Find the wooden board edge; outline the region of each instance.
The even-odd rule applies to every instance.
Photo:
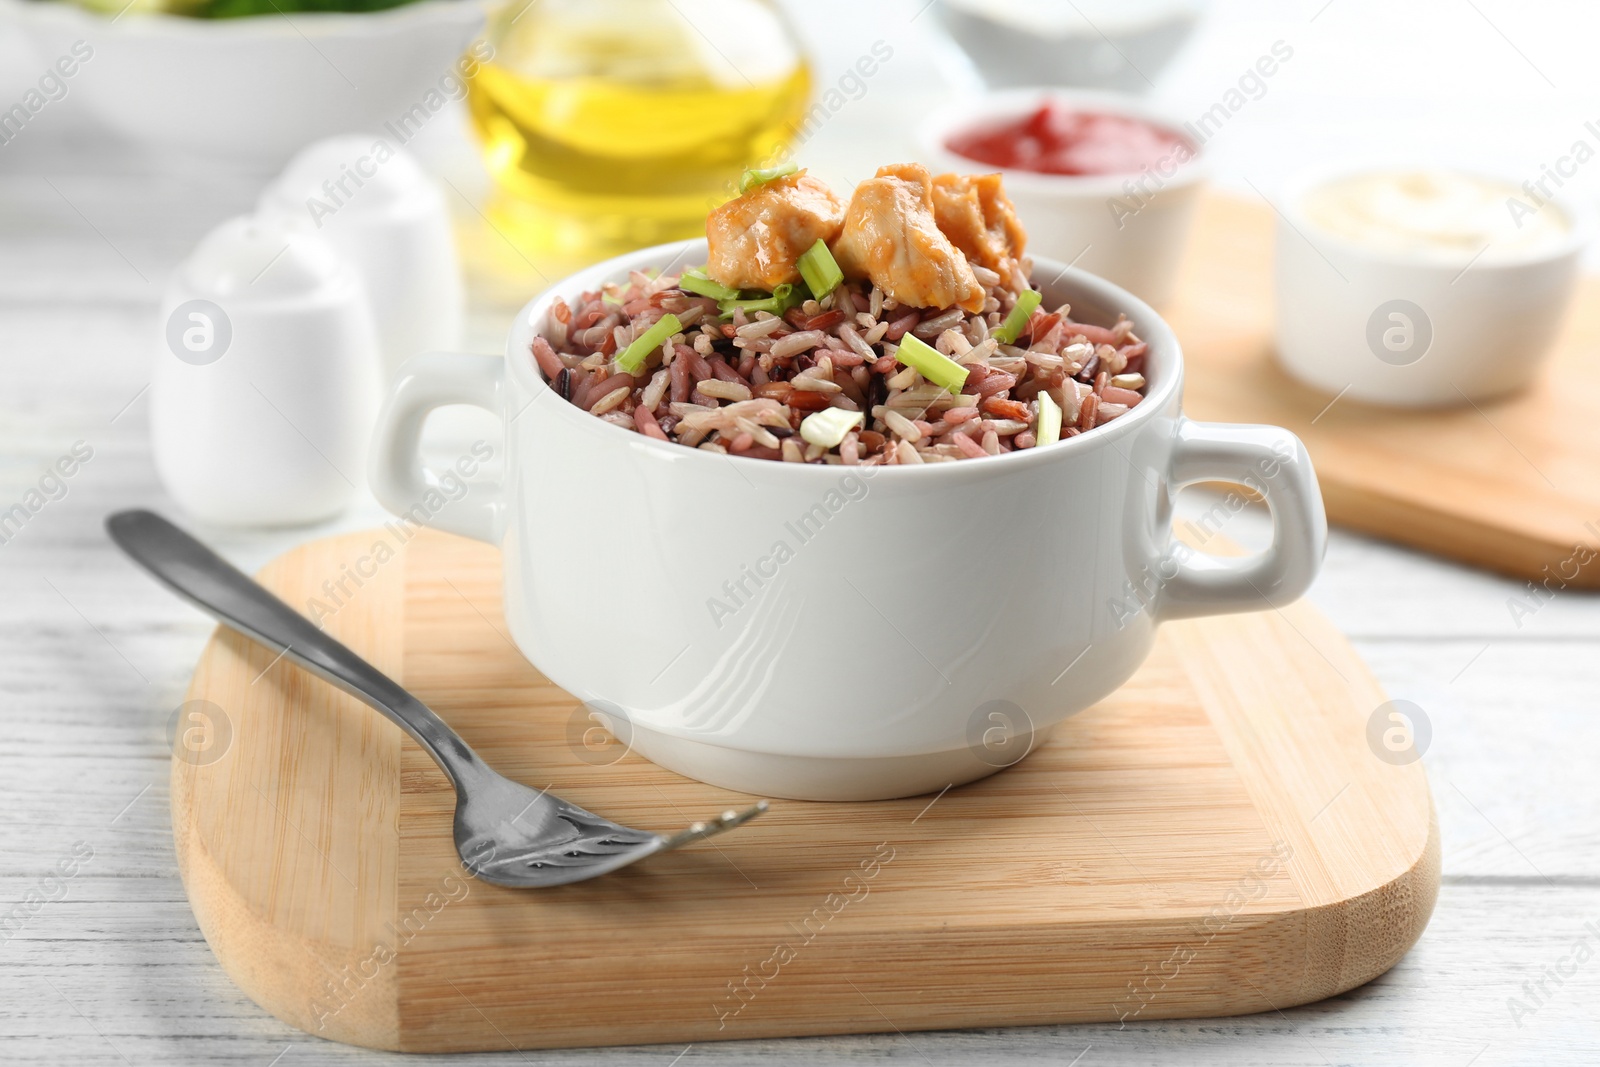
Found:
[[[1525,532],[1494,526],[1479,526],[1478,540],[1462,540],[1453,536],[1462,519],[1420,503],[1326,478],[1320,483],[1330,522],[1347,529],[1441,559],[1474,567],[1505,578],[1538,584],[1551,577],[1545,570],[1558,566],[1580,547],[1600,551],[1600,543],[1576,541],[1563,545]],[[1555,576],[1559,588],[1600,590],[1600,567],[1578,567],[1570,580]]]
[[[946,927],[937,933],[944,956],[976,971],[1006,976],[954,1010],[929,1008],[926,961],[902,958],[905,945],[894,938],[867,932],[836,948],[830,968],[843,974],[848,958],[876,958],[879,976],[869,1001],[848,981],[813,988],[803,1012],[741,1021],[735,1029],[714,1030],[709,1022],[662,1027],[659,1021],[596,1036],[592,1027],[559,1024],[528,1028],[526,1011],[469,1000],[461,990],[463,1026],[432,1027],[405,1033],[401,1048],[409,1053],[519,1052],[626,1045],[678,1045],[704,1042],[1015,1027],[1239,1017],[1313,1003],[1364,985],[1390,970],[1416,945],[1432,916],[1441,885],[1441,842],[1437,818],[1430,801],[1428,833],[1413,861],[1390,881],[1340,901],[1312,906],[1233,906],[1231,899],[1151,924],[1143,919],[1112,920],[1071,929],[1040,923],[997,931],[986,927]],[[1100,953],[1095,967],[1107,970],[1105,951],[1094,944],[1111,945],[1118,962],[1108,969],[1125,983],[1057,998],[1048,979],[1053,970],[1076,977],[1086,973],[1070,953]],[[1221,961],[1230,981],[1195,976],[1189,960]],[[1150,998],[1135,987],[1141,979]]]
[[[1307,978],[1292,1005],[1310,1003],[1343,993],[1374,980],[1395,966],[1418,942],[1432,916],[1442,882],[1442,848],[1437,813],[1430,800],[1429,831],[1426,846],[1414,864],[1392,881],[1345,901],[1314,908],[1307,912]],[[1310,964],[1317,957],[1339,957],[1339,966],[1324,968],[1328,977],[1320,982],[1308,979],[1317,972]]]
[[[895,959],[901,944],[869,933],[851,942],[850,955],[871,958],[881,952],[879,980],[867,998],[846,980],[816,989],[804,1012],[759,1018],[722,1031],[705,1022],[664,1027],[658,1022],[597,1034],[583,1027],[519,1025],[528,1014],[461,998],[465,1028],[431,1028],[408,1034],[401,1050],[414,1054],[535,1052],[560,1049],[715,1042],[1041,1026],[1148,1023],[1162,1020],[1227,1018],[1264,1013],[1315,1002],[1363,985],[1387,972],[1415,945],[1431,916],[1440,886],[1440,843],[1435,820],[1426,847],[1411,867],[1389,883],[1337,904],[1223,915],[1220,934],[1205,934],[1206,911],[1171,917],[1152,927],[1141,920],[1115,921],[1075,931],[1077,938],[1116,942],[1119,928],[1129,930],[1114,971],[1119,978],[1155,983],[1147,1004],[1132,981],[1054,999],[1048,972],[1057,966],[1077,976],[1083,973],[1071,958],[1050,957],[1061,949],[1059,928],[1046,925],[1011,928],[1001,944],[981,928],[942,932],[947,957],[979,971],[990,965],[986,952],[1005,965],[1011,986],[991,986],[953,1010],[929,1009],[925,961]],[[1337,980],[1307,981],[1316,953],[1344,954]],[[1194,977],[1187,962],[1201,955],[1208,960],[1220,960],[1231,981]],[[1383,937],[1359,937],[1362,928],[1381,921]],[[1294,992],[1269,999],[1262,987]],[[1299,953],[1274,953],[1280,943]]]
[[[339,945],[280,926],[268,909],[240,889],[207,841],[202,805],[228,805],[231,752],[215,760],[190,761],[174,745],[170,802],[175,854],[185,892],[199,928],[224,974],[262,1009],[308,1035],[359,1046],[399,1051],[400,999],[393,953],[384,958],[384,937],[374,936],[371,943]],[[207,701],[217,672],[226,672],[230,660],[248,663],[256,682],[274,671],[303,673],[303,669],[223,627],[216,628],[201,651],[184,701]],[[275,592],[312,558],[358,549],[370,543],[369,531],[359,531],[303,543],[270,560],[255,577]],[[397,763],[402,732],[356,699],[307,675],[297,681],[339,703],[338,714],[392,745]],[[331,634],[344,640],[373,616],[391,615],[397,606],[379,591],[324,624]],[[272,814],[270,830],[256,824],[254,830],[283,838],[291,849],[308,852],[320,866],[337,871],[324,849],[302,834],[287,835],[281,826],[288,815],[266,800]],[[248,708],[223,709],[237,743],[246,737]],[[398,664],[388,664],[380,654],[373,662],[399,679]],[[398,872],[391,868],[386,875],[393,882]]]
[[[392,967],[371,979],[355,978],[345,981],[346,1001],[333,994],[344,977],[362,975],[364,953],[340,950],[322,943],[296,937],[254,911],[207,851],[194,819],[194,794],[198,788],[194,765],[174,757],[171,774],[171,812],[176,860],[184,889],[197,924],[219,966],[234,985],[262,1009],[305,1034],[343,1043],[400,1052],[398,991]],[[331,1004],[339,1005],[325,1015],[316,1006]]]
[[[1403,877],[1427,852],[1433,803],[1421,763],[1394,766],[1371,755],[1361,734],[1367,723],[1366,709],[1379,709],[1389,699],[1348,640],[1318,611],[1304,599],[1274,612],[1254,612],[1216,617],[1204,631],[1188,622],[1172,623],[1172,636],[1189,677],[1272,840],[1288,847],[1286,866],[1304,910],[1344,906]],[[1268,687],[1262,675],[1292,661],[1308,644],[1318,655]],[[1238,653],[1225,659],[1210,655],[1211,644],[1223,632],[1230,633]],[[1303,706],[1287,710],[1277,704],[1298,685]],[[1331,748],[1325,743],[1335,730],[1349,737]],[[1327,857],[1344,857],[1346,862],[1331,867]],[[1363,862],[1353,867],[1348,858],[1359,855]]]

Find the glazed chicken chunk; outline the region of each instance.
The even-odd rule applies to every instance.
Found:
[[[771,291],[780,284],[801,282],[796,260],[820,239],[829,243],[839,234],[844,214],[844,204],[825,183],[803,171],[765,182],[713,211],[706,222],[709,254],[706,275],[729,288]]]
[[[960,307],[975,314],[982,311],[986,297],[963,252],[954,245],[936,222],[931,178],[926,168],[916,163],[881,167],[874,178],[859,183],[846,211],[841,232],[831,249],[847,280],[867,279],[903,305],[925,308]]]
[[[1026,236],[1012,204],[1003,191],[1001,175],[996,173],[974,176],[945,173],[933,178],[932,196],[937,226],[970,261],[1000,273],[1003,283],[1010,285],[1012,274],[1024,251]]]

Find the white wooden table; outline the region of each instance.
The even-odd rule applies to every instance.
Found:
[[[169,832],[165,727],[211,625],[116,556],[100,530],[106,512],[135,505],[174,511],[151,470],[144,391],[161,282],[204,230],[251,204],[264,175],[157,163],[94,139],[67,105],[0,152],[0,510],[21,499],[47,464],[82,440],[94,455],[0,552],[0,909],[48,896],[0,941],[0,1062],[374,1064],[401,1058],[328,1044],[295,1032],[256,1008],[222,975],[196,928],[175,869]],[[1337,531],[1312,599],[1346,631],[1394,696],[1419,703],[1434,727],[1428,765],[1444,838],[1444,883],[1433,922],[1412,954],[1377,982],[1320,1004],[1246,1018],[716,1044],[471,1057],[472,1061],[605,1064],[892,1061],[908,1063],[1595,1064],[1600,1054],[1600,601],[1565,592],[1518,628],[1506,606],[1517,584]],[[1600,113],[1593,13],[1574,4],[1456,0],[1400,5],[1354,0],[1294,3],[1227,3],[1158,90],[1175,107],[1204,110],[1273,39],[1293,40],[1297,59],[1212,145],[1222,181],[1269,190],[1295,165],[1377,144],[1535,175]],[[821,169],[853,177],[894,150],[870,138],[883,114],[904,126],[930,65],[908,2],[856,13],[868,22],[817,40],[824,81],[876,36],[895,41],[901,64],[835,117],[807,149]],[[370,500],[327,528],[203,534],[248,569],[302,539],[379,521]],[[469,348],[496,351],[508,300],[529,291],[530,281],[477,275]],[[831,0],[806,8],[842,25],[851,5]],[[1246,515],[1229,533],[1258,539],[1260,519]],[[58,882],[49,873],[77,851],[77,874]],[[1583,27],[1555,33],[1550,17],[1584,19]],[[1600,181],[1599,164],[1574,182],[1592,191]],[[458,163],[460,146],[426,147]],[[459,211],[470,246],[476,215]]]

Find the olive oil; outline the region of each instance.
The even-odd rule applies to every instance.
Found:
[[[536,0],[524,8],[518,0],[504,9],[495,32],[495,54],[471,82],[470,105],[489,171],[514,203],[502,203],[495,214],[513,229],[519,244],[569,257],[588,258],[701,233],[708,210],[732,196],[741,170],[779,156],[800,122],[810,93],[810,73],[776,7],[763,0]]]

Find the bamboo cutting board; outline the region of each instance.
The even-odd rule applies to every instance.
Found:
[[[1190,416],[1207,420],[1272,423],[1290,428],[1304,439],[1318,472],[1330,521],[1393,541],[1558,589],[1567,586],[1600,589],[1600,278],[1583,278],[1559,346],[1531,388],[1516,397],[1441,411],[1388,410],[1323,393],[1293,380],[1277,365],[1273,350],[1272,209],[1265,204],[1213,195],[1203,199],[1180,287],[1181,299],[1169,315],[1190,364],[1184,404]]]
[[[1439,888],[1439,844],[1422,765],[1385,759],[1369,735],[1385,697],[1346,642],[1307,605],[1284,611],[1169,624],[1137,678],[1002,774],[940,795],[877,803],[774,802],[770,813],[736,832],[574,887],[517,892],[465,877],[451,845],[451,788],[426,755],[378,714],[264,649],[219,630],[197,666],[183,722],[204,735],[175,748],[171,800],[178,861],[199,925],[227,974],[263,1007],[302,1030],[344,1042],[411,1051],[491,1050],[1251,1013],[1320,999],[1367,981],[1392,966],[1422,933]],[[512,647],[501,620],[498,553],[485,545],[425,532],[401,547],[391,528],[310,543],[269,565],[261,579],[298,607],[321,599],[326,628],[436,708],[500,771],[636,827],[677,828],[749,798],[685,779],[613,748],[587,746],[573,700],[544,680]]]

